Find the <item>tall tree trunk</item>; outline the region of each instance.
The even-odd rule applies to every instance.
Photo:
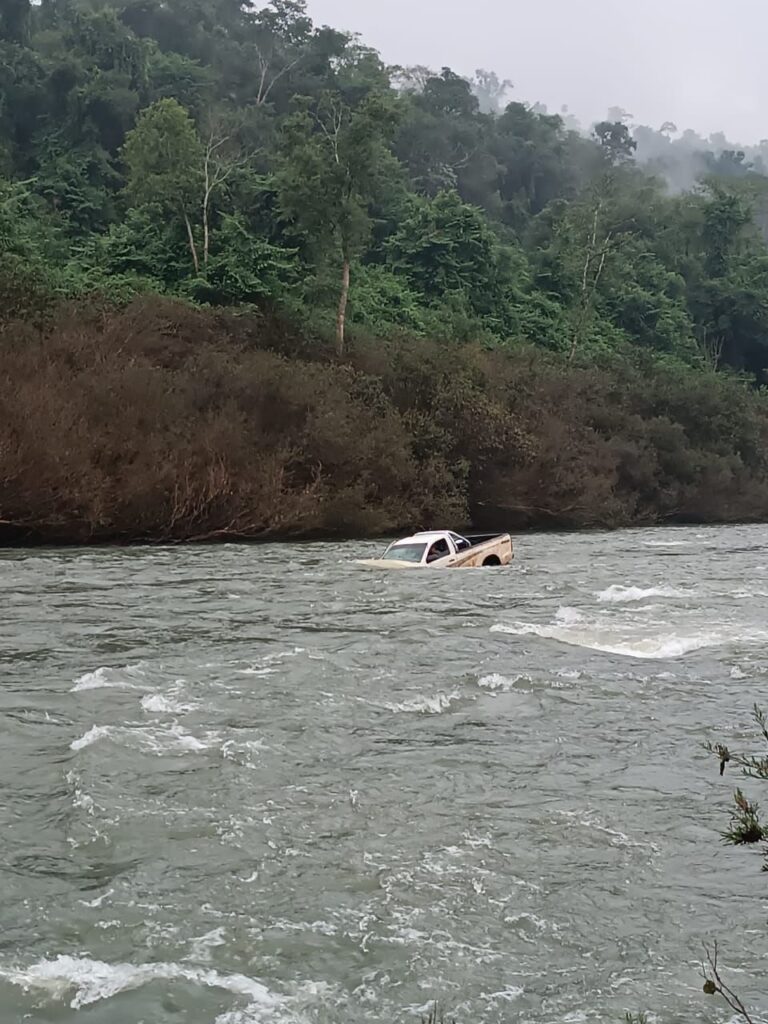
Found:
[[[191,224],[186,211],[183,214],[188,237],[188,241],[196,274],[199,274],[199,260]]]
[[[346,311],[347,307],[350,283],[350,262],[349,257],[345,255],[343,260],[342,283],[338,309],[337,321],[336,346],[337,355],[342,356],[344,352],[345,336]]]
[[[210,237],[209,220],[209,210],[210,192],[207,187],[203,203],[202,211],[203,217],[203,266],[207,267],[209,256],[209,241]]]
[[[606,235],[602,248],[598,249],[597,242],[599,219],[602,203],[598,202],[595,208],[591,234],[588,239],[582,275],[579,307],[572,330],[571,341],[568,359],[569,365],[573,360],[577,350],[581,343],[592,318],[595,295],[605,266],[606,258],[612,244],[612,232]]]

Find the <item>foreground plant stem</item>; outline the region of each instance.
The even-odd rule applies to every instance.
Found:
[[[755,1024],[754,1020],[750,1015],[739,996],[723,981],[718,968],[718,946],[716,940],[711,947],[705,945],[705,951],[708,963],[702,966],[702,974],[704,978],[704,992],[709,995],[720,995],[732,1010],[748,1024]]]

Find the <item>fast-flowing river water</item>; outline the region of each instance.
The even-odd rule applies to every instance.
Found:
[[[384,572],[354,565],[382,547],[366,543],[0,552],[2,735],[0,745],[0,1022],[105,1024],[351,1024],[416,1020],[436,996],[459,1024],[621,1022],[628,1010],[663,1024],[729,1020],[730,1010],[703,994],[698,969],[704,941],[719,940],[726,977],[758,1016],[768,1010],[766,884],[758,852],[721,845],[737,774],[719,770],[702,745],[708,738],[754,750],[751,706],[768,696],[768,527],[742,527],[520,537],[515,564],[506,569]]]

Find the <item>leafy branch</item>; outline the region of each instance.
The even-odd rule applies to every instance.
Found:
[[[708,751],[717,755],[720,761],[720,775],[724,774],[726,764],[730,762],[741,768],[744,775],[751,778],[768,779],[768,752],[760,756],[749,754],[732,753],[729,748],[721,744],[713,744],[709,743],[705,745]],[[768,746],[768,720],[765,713],[756,703],[753,708],[752,715],[762,737]]]
[[[724,840],[734,845],[749,845],[768,841],[768,827],[761,824],[758,804],[749,800],[739,787],[734,794],[735,809],[732,813],[729,827],[721,833]],[[724,775],[726,765],[732,764],[740,768],[744,777],[764,780],[768,779],[768,754],[752,754],[731,752],[729,748],[722,744],[707,743],[704,748],[718,758],[720,775]],[[752,714],[763,740],[768,744],[768,721],[765,714],[758,705],[754,705]],[[763,870],[768,870],[768,851],[766,851],[766,861],[763,866]]]

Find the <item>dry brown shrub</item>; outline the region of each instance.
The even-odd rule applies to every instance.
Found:
[[[170,300],[144,299],[120,311],[99,307],[60,309],[48,328],[6,322],[0,337],[0,539],[66,542],[374,534],[433,526],[496,528],[606,526],[656,522],[755,519],[768,517],[768,411],[763,397],[713,375],[676,372],[625,362],[601,369],[570,367],[531,348],[490,352],[473,345],[451,346],[418,340],[356,345],[348,364],[275,318],[204,312]]]

